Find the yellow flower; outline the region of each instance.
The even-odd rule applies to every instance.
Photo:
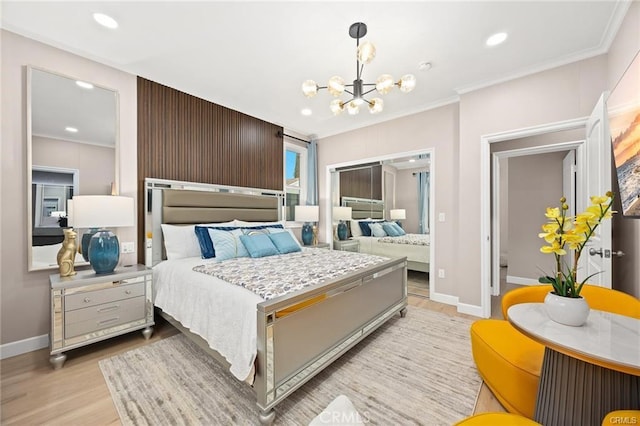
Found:
[[[575,220],[575,224],[579,226],[580,225],[595,225],[599,223],[599,210],[597,214],[590,210],[592,206],[576,216]]]
[[[560,209],[558,208],[547,208],[546,211],[545,216],[550,219],[556,219],[560,218]]]
[[[553,241],[550,246],[545,246],[541,247],[540,251],[545,254],[554,253],[558,255],[563,255],[567,254],[563,247],[560,246],[558,241]]]
[[[592,204],[597,205],[607,205],[610,197],[606,196],[591,196],[590,199]]]
[[[580,245],[586,241],[586,236],[582,233],[578,233],[577,234],[575,230],[571,230],[564,234],[563,237],[564,242],[568,244],[570,249],[574,250],[578,249]]]

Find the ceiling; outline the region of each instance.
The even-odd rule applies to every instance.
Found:
[[[456,101],[460,95],[474,89],[607,52],[629,5],[626,1],[507,1],[319,2],[221,1],[127,2],[56,1],[36,2],[2,0],[1,7],[3,28],[273,123],[299,135],[324,137],[422,111]],[[384,111],[374,116],[365,109],[355,116],[333,116],[329,109],[332,96],[323,89],[312,99],[302,96],[301,83],[312,78],[324,87],[331,76],[340,74],[348,84],[355,79],[355,40],[349,36],[348,29],[353,22],[365,22],[369,33],[361,40],[376,43],[377,57],[363,69],[364,83],[374,82],[380,74],[387,73],[398,79],[409,72],[417,76],[416,90],[405,94],[396,90],[384,96]],[[94,12],[106,13],[118,21],[119,27],[113,31],[100,26],[91,18]],[[510,36],[504,44],[489,49],[484,43],[488,36],[499,31],[506,31]],[[429,61],[433,67],[427,71],[418,71],[418,63]],[[301,114],[303,107],[313,111],[309,117]]]

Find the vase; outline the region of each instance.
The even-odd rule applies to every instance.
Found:
[[[560,296],[550,291],[545,298],[544,303],[546,311],[549,317],[554,321],[561,324],[571,326],[582,326],[586,321],[590,312],[590,308],[586,300],[582,297],[575,298]]]

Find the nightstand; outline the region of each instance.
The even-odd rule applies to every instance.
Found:
[[[92,270],[78,271],[75,276],[61,278],[59,274],[50,275],[51,301],[51,310],[50,361],[55,370],[61,368],[66,360],[66,351],[133,331],[141,329],[145,339],[150,339],[154,324],[152,296],[152,270],[142,265],[119,268],[109,274],[97,274]]]
[[[350,240],[334,240],[334,250],[348,251],[355,252],[359,252],[360,250],[360,242],[361,241],[352,239]]]

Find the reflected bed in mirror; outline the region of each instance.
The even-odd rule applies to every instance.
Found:
[[[431,241],[429,230],[429,199],[430,191],[428,175],[430,171],[430,155],[419,152],[417,153],[391,155],[386,158],[373,162],[364,160],[332,170],[332,187],[331,199],[334,206],[351,207],[352,217],[348,229],[348,238],[359,240],[359,251],[387,257],[408,257],[408,269],[428,273],[430,269]],[[408,236],[398,236],[382,233],[377,236],[364,235],[360,222],[377,221],[381,224],[392,222],[391,210],[401,209],[406,215],[400,222]]]
[[[118,103],[117,92],[93,84],[32,67],[26,67],[28,95],[27,144],[29,167],[27,192],[28,196],[28,271],[57,268],[56,257],[64,238],[63,229],[71,225],[69,218],[68,201],[75,195],[99,195],[111,193],[111,184],[116,182],[116,152],[118,129],[117,123]],[[76,258],[76,264],[87,264],[80,254]],[[81,235],[85,230],[78,230]]]

